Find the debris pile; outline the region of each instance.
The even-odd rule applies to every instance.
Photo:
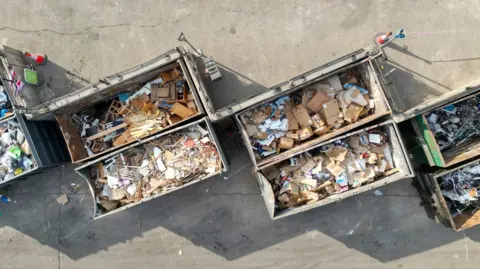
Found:
[[[13,110],[12,106],[10,102],[7,94],[4,87],[1,84],[0,86],[0,118],[2,118],[13,114]]]
[[[466,144],[479,136],[480,136],[480,115],[480,98],[477,94],[476,96],[460,102],[446,106],[442,108],[433,111],[425,115],[430,129],[433,133],[441,151],[446,151]]]
[[[308,87],[303,90],[290,95],[282,97],[272,102],[264,104],[260,107],[250,111],[241,116],[241,120],[250,139],[251,144],[256,153],[258,159],[279,153],[283,150],[287,150],[316,137],[326,134],[358,120],[374,112],[375,103],[367,89],[368,84],[362,80],[362,76],[354,69],[347,72],[330,77],[327,82],[321,82]]]
[[[480,188],[480,164],[476,164],[465,167],[439,178],[439,186],[449,208],[452,217],[458,216],[460,214],[472,214],[480,208],[479,194]]]
[[[199,125],[195,125],[181,132],[170,134],[136,147],[128,149],[110,158],[93,165],[92,170],[96,188],[96,201],[102,213],[107,212],[128,204],[137,202],[144,198],[175,189],[189,182],[200,179],[209,174],[216,173],[222,169],[222,163],[216,147],[210,139],[207,131]]]
[[[338,140],[331,144],[319,147],[280,163],[266,168],[261,171],[272,185],[276,200],[277,209],[291,208],[315,202],[328,196],[347,191],[372,182],[380,178],[396,173],[399,169],[395,168],[387,134],[378,129],[367,131],[349,137],[343,140]]]
[[[20,127],[20,124],[15,120],[9,120],[4,122],[0,123],[0,165],[0,181],[6,181],[18,175],[35,167],[34,159],[33,161],[29,145],[25,138],[25,136]]]
[[[69,120],[77,129],[80,134],[89,157],[102,151],[125,144],[158,132],[167,127],[198,114],[197,108],[192,93],[180,68],[175,67],[168,72],[163,72],[154,80],[147,83],[139,90],[134,93],[126,92],[119,94],[112,100],[99,104],[77,114],[73,114]]]

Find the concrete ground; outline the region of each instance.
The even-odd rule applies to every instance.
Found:
[[[93,201],[84,182],[73,171],[73,164],[50,169],[0,191],[11,196],[17,202],[0,206],[0,248],[2,255],[1,268],[129,268],[133,266],[140,268],[389,268],[468,268],[478,265],[480,231],[477,227],[457,234],[428,218],[415,190],[407,179],[381,188],[382,196],[367,193],[330,205],[277,221],[270,221],[255,179],[251,175],[251,163],[239,137],[222,135],[224,149],[230,158],[232,166],[228,173],[98,221],[91,221]],[[257,91],[259,86],[270,87],[359,48],[373,46],[372,37],[379,32],[405,28],[409,36],[386,50],[396,70],[392,74],[405,93],[400,94],[409,108],[453,90],[477,85],[480,56],[476,45],[479,40],[477,27],[480,17],[478,1],[404,1],[400,2],[367,0],[319,1],[107,1],[8,0],[0,11],[0,34],[3,44],[45,53],[59,66],[83,78],[92,81],[143,62],[179,44],[176,39],[182,30],[192,42],[227,68],[252,84],[252,92]],[[71,202],[61,207],[55,200],[61,193],[67,193]],[[219,89],[219,95],[234,99],[240,95],[230,94],[235,88]],[[80,183],[80,189],[72,190],[71,183]]]

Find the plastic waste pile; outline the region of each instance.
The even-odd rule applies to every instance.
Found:
[[[31,157],[30,148],[20,127],[19,123],[15,119],[0,123],[0,135],[1,133],[0,142],[0,179],[3,181],[8,180],[24,172],[34,168],[35,164]]]

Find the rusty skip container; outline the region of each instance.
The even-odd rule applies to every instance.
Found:
[[[221,148],[217,137],[208,118],[205,117],[200,119],[166,131],[130,145],[89,162],[76,169],[77,173],[86,180],[92,195],[94,204],[93,205],[94,219],[96,219],[110,215],[178,190],[199,182],[213,177],[227,170],[227,161]],[[140,198],[135,195],[141,195],[140,188],[120,201],[114,201],[116,205],[112,208],[112,203],[103,198],[106,196],[113,195],[117,195],[117,200],[119,194],[105,194],[114,191],[111,189],[105,190],[111,183],[111,176],[103,176],[103,170],[114,160],[126,160],[128,155],[137,152],[137,156],[143,156],[142,166],[145,160],[151,160],[157,150],[162,152],[167,158],[167,153],[170,145],[161,143],[171,136],[179,134],[189,134],[191,128],[195,128],[205,135],[197,143],[210,147],[209,151],[215,151],[218,159],[219,165],[215,170],[208,171],[206,170],[199,175],[192,179],[187,180],[185,183],[170,189],[164,190],[158,193],[153,192],[149,193],[147,197]],[[135,173],[136,176],[140,177],[140,182],[138,186],[143,186],[143,192],[148,192],[158,185],[154,185],[168,177],[168,169],[160,175],[158,173],[153,179],[151,174],[146,174],[144,178],[141,171]],[[147,146],[158,147],[154,152],[146,152],[142,149]],[[182,147],[189,147],[190,140],[183,141],[176,143],[185,143]],[[159,165],[157,161],[157,165],[152,170],[160,169],[163,163]],[[138,169],[121,164],[117,164],[125,168]],[[99,183],[104,184],[102,189],[97,187]],[[150,189],[145,186],[148,181]],[[182,158],[178,156],[172,156],[172,158]],[[169,167],[168,162],[164,163]]]
[[[469,161],[455,166],[444,169],[438,169],[434,172],[425,172],[417,173],[416,182],[426,208],[437,221],[448,227],[452,228],[456,232],[464,230],[480,224],[480,211],[473,207],[467,208],[463,211],[458,211],[453,207],[453,201],[446,197],[442,192],[442,188],[441,186],[443,179],[447,178],[455,173],[459,173],[463,169],[480,165],[480,159],[477,157]]]
[[[337,202],[344,199],[406,178],[410,178],[414,176],[414,172],[412,168],[406,151],[403,144],[401,136],[396,124],[392,120],[388,120],[381,123],[368,126],[357,131],[352,132],[327,141],[322,142],[289,156],[285,159],[275,161],[253,172],[257,179],[269,214],[272,219],[277,219],[292,215],[335,202]],[[345,141],[351,137],[361,133],[367,133],[372,130],[380,130],[388,136],[388,144],[391,153],[394,168],[399,170],[396,173],[386,174],[378,178],[371,182],[352,189],[332,194],[322,199],[312,203],[308,203],[292,208],[279,208],[276,204],[279,198],[277,194],[272,187],[271,183],[267,178],[273,167],[291,159],[298,158],[301,154],[306,153],[310,154],[319,150],[323,150],[322,147],[334,144],[341,140]]]

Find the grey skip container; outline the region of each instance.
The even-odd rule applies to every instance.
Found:
[[[134,206],[136,206],[148,201],[158,198],[167,194],[181,189],[204,180],[208,179],[227,171],[228,165],[226,157],[220,145],[219,141],[211,124],[207,117],[202,118],[197,120],[169,130],[145,139],[140,142],[136,142],[114,152],[112,152],[97,159],[89,162],[76,169],[76,171],[81,177],[85,179],[89,187],[93,199],[93,205],[94,219],[98,219],[109,215],[114,214]],[[104,214],[100,214],[95,198],[94,185],[94,180],[90,175],[90,170],[92,166],[102,161],[110,158],[128,149],[137,147],[156,139],[160,138],[166,135],[181,131],[198,124],[208,131],[210,140],[214,143],[219,154],[223,165],[222,170],[207,175],[202,178],[192,181],[175,189],[157,194],[139,201],[119,208]]]
[[[340,139],[344,139],[350,136],[376,128],[382,128],[389,138],[389,143],[394,163],[395,168],[399,168],[399,172],[376,180],[374,182],[340,193],[331,195],[314,203],[301,206],[296,208],[286,209],[279,211],[275,210],[275,197],[270,183],[262,173],[260,169],[253,172],[257,179],[269,214],[272,219],[277,219],[293,215],[332,203],[386,185],[404,179],[414,177],[414,171],[410,163],[407,152],[402,141],[401,135],[395,122],[391,120],[387,120],[381,123],[368,126],[357,131],[353,131],[349,133],[315,145],[305,149],[289,157],[295,157],[302,153],[334,142]],[[264,167],[265,168],[274,165],[283,160],[279,160]]]

